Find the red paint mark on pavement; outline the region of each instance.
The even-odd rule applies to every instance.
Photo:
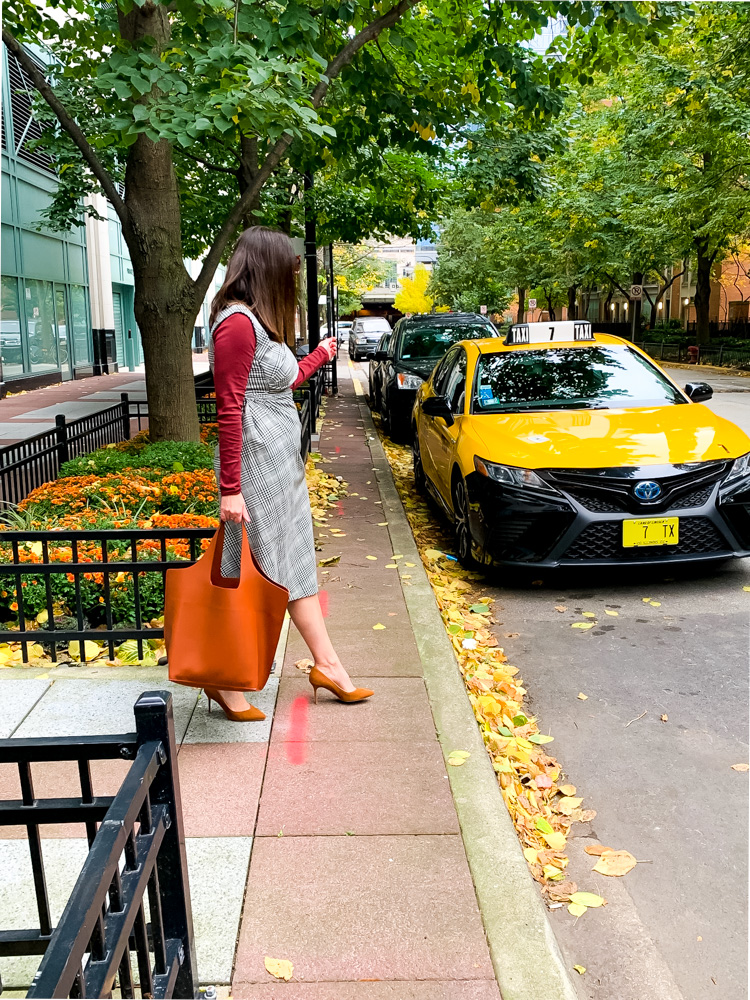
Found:
[[[340,453],[340,448],[339,446],[335,446],[335,451],[336,453]]]
[[[285,744],[288,761],[292,764],[299,765],[304,764],[306,757],[308,722],[308,699],[299,695],[292,703],[290,712],[289,733],[289,741]]]
[[[329,596],[326,590],[320,590],[318,595],[319,597],[319,601],[323,617],[325,618],[328,616],[329,606]]]
[[[342,501],[338,501],[337,504],[337,511],[340,516],[344,516],[343,504],[342,506]]]

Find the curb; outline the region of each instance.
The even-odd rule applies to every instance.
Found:
[[[455,657],[394,482],[391,470],[365,400],[358,393],[356,399],[360,409],[384,508],[387,512],[393,550],[414,563],[411,586],[402,588],[423,668],[425,683],[436,729],[445,759],[453,749],[468,749],[472,756],[462,768],[446,767],[497,982],[504,1000],[577,1000],[577,993],[569,975],[536,886],[528,868],[479,731]]]

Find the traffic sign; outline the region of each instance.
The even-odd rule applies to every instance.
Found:
[[[643,289],[642,285],[638,284],[632,284],[630,287],[630,296],[631,300],[636,301],[641,301],[643,296]]]
[[[535,310],[537,307],[537,299],[535,298],[530,298],[528,301],[528,308],[531,310]]]
[[[482,315],[486,315],[488,310],[487,309],[487,305],[480,305],[480,312]]]

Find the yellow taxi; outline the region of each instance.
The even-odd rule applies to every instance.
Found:
[[[750,439],[740,428],[700,404],[713,394],[707,384],[694,381],[681,390],[644,352],[618,337],[595,333],[587,320],[521,324],[512,327],[506,339],[464,340],[451,348],[418,391],[412,416],[414,471],[417,488],[432,495],[454,524],[457,557],[466,565],[498,564],[546,567],[638,564],[722,559],[750,554]]]

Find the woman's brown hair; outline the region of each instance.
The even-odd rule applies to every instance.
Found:
[[[238,302],[248,306],[273,340],[293,344],[295,340],[296,287],[295,274],[297,261],[292,242],[285,234],[267,227],[253,226],[243,231],[228,264],[224,282],[213,300],[210,315],[210,323],[212,327],[220,312],[228,306]]]

